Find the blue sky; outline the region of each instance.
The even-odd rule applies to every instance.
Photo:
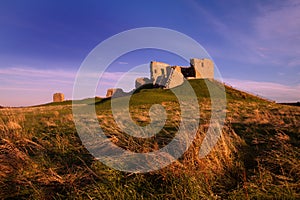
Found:
[[[162,27],[172,29],[183,33],[199,42],[209,53],[218,67],[225,82],[236,87],[280,102],[285,101],[300,101],[300,2],[296,0],[260,1],[256,0],[250,1],[231,0],[227,1],[190,0],[142,1],[66,1],[2,0],[0,6],[0,105],[11,106],[22,106],[43,103],[51,101],[53,92],[64,92],[67,98],[71,100],[74,79],[77,71],[88,53],[102,41],[116,34],[129,29],[143,27]],[[132,67],[149,62],[153,59],[162,61],[172,64],[187,64],[175,56],[155,50],[144,50],[130,53],[119,58],[111,67],[105,75],[105,84],[99,86],[98,96],[104,95],[106,89],[111,86],[110,81],[115,80]]]

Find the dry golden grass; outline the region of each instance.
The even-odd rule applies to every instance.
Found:
[[[295,107],[278,105],[274,103],[236,100],[231,100],[228,104],[226,121],[217,144],[205,158],[199,158],[199,150],[203,139],[209,126],[210,110],[210,100],[203,98],[200,103],[200,127],[193,143],[181,158],[167,167],[160,170],[144,174],[133,174],[121,172],[111,169],[96,161],[82,145],[75,129],[71,110],[71,106],[50,106],[30,108],[6,109],[0,109],[0,198],[59,199],[170,199],[300,199],[300,149],[300,107]],[[180,117],[180,111],[177,103],[166,101],[161,104],[165,107],[168,116],[167,123],[162,131],[152,138],[148,139],[135,138],[124,134],[114,121],[111,112],[106,109],[97,109],[99,123],[111,141],[123,148],[136,152],[145,152],[154,151],[166,145],[174,136],[178,130]],[[150,122],[148,112],[150,105],[132,106],[131,112],[133,120],[140,125],[144,125]]]

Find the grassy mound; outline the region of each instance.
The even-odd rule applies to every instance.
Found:
[[[62,102],[52,102],[44,104],[33,106],[34,107],[52,106],[54,106],[68,105],[77,104],[90,104],[95,102],[96,103],[100,102],[102,99],[98,97],[94,97],[96,98],[90,98],[79,100],[66,100]]]
[[[142,174],[128,173],[122,172],[109,168],[92,157],[82,144],[75,128],[70,104],[8,109],[0,109],[0,199],[6,199],[300,199],[300,123],[300,108],[283,105],[279,105],[229,87],[225,87],[228,102],[226,111],[227,115],[220,139],[209,155],[204,158],[198,158],[199,149],[208,128],[211,111],[209,93],[204,80],[189,80],[197,95],[200,107],[200,126],[195,139],[187,151],[177,161],[166,167],[157,171]],[[122,101],[122,98],[112,99],[100,99],[96,106],[97,116],[101,127],[112,142],[125,149],[142,153],[156,150],[168,144],[173,138],[178,130],[180,122],[180,108],[176,97],[170,90],[150,89],[145,89],[135,92],[130,101],[130,110],[132,119],[138,124],[143,126],[150,123],[149,110],[152,104],[159,103],[165,108],[167,115],[166,123],[163,129],[153,137],[145,139],[132,137],[124,133],[115,123],[110,108],[111,101]],[[217,88],[219,83],[215,83]]]

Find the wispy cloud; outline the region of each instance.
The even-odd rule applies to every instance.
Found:
[[[60,70],[54,70],[56,69],[49,70],[37,69],[31,68],[17,67],[14,67],[10,68],[4,68],[0,69],[0,75],[3,76],[3,75],[8,76],[19,76],[24,77],[22,76],[31,77],[37,77],[41,78],[50,77],[59,77],[70,78],[74,78],[76,72],[72,71]]]
[[[128,62],[120,61],[117,63],[121,65],[125,65],[130,64]]]
[[[223,79],[226,83],[244,91],[249,92],[253,94],[268,98],[268,99],[277,101],[278,102],[295,102],[300,101],[300,84],[291,86],[272,82],[261,82],[248,80],[230,79]]]
[[[297,4],[295,1],[288,0],[282,1],[272,4],[268,4],[260,5],[261,15],[255,18],[254,26],[261,39],[269,40],[272,39],[281,39],[285,38],[286,41],[292,40],[295,38],[300,39],[299,37],[300,15],[299,11],[300,5],[299,0]]]
[[[0,92],[4,94],[0,99],[0,105],[16,106],[25,105],[31,105],[48,102],[52,100],[52,93],[59,91],[65,93],[66,99],[72,99],[72,91],[75,78],[76,72],[63,70],[59,71],[59,73],[55,70],[42,70],[23,68],[8,68],[0,70]],[[225,82],[237,88],[281,102],[300,101],[300,84],[291,86],[272,82],[260,82],[248,80],[232,79],[225,79]],[[108,88],[118,87],[122,88],[126,91],[129,91],[134,88],[135,80],[138,77],[149,77],[148,72],[136,71],[138,72],[133,71],[129,72],[104,72],[98,86],[96,95],[104,96]]]
[[[77,71],[59,70],[46,70],[30,68],[15,67],[13,68],[8,68],[0,69],[0,91],[3,95],[0,98],[0,105],[17,106],[31,105],[48,102],[52,100],[52,94],[55,92],[63,92],[67,99],[72,99],[72,93]],[[97,77],[96,73],[87,73],[84,75],[88,78],[100,78],[97,90],[95,95],[100,96],[104,96],[108,88],[120,87],[127,91],[132,90],[135,86],[135,79],[138,77],[149,77],[149,74],[141,71],[131,71],[129,72],[104,72],[101,77]]]
[[[0,69],[0,92],[5,95],[1,95],[0,102],[1,105],[16,106],[20,106],[31,105],[48,102],[52,100],[52,94],[55,92],[62,92],[66,94],[66,98],[69,99],[71,98],[72,86],[73,85],[76,73],[74,71],[60,70],[45,70],[32,68],[22,67],[15,67],[11,68],[4,68]]]
[[[218,10],[214,10],[202,3],[194,0],[190,0],[197,12],[202,14],[201,19],[209,24],[207,28],[217,35],[216,40],[220,40],[220,45],[211,44],[216,46],[210,46],[211,54],[221,71],[226,71],[226,75],[237,80],[242,79],[249,79],[245,85],[245,81],[239,81],[238,83],[242,88],[278,101],[299,101],[298,90],[300,67],[300,50],[299,46],[300,42],[300,2],[296,0],[288,0],[284,1],[276,0],[271,2],[253,1],[247,2],[252,8],[247,8],[244,3],[239,3],[239,1],[234,1],[235,5],[233,6],[233,2],[229,3],[221,2],[215,8],[219,8],[222,13],[222,18]],[[264,78],[271,82],[256,82],[250,80],[259,77],[260,81]]]
[[[246,62],[249,64],[260,64],[266,67],[272,66],[293,67],[300,66],[300,60],[299,62],[300,52],[299,44],[300,42],[300,2],[296,0],[276,1],[276,0],[269,3],[258,1],[252,1],[253,11],[248,10],[244,10],[250,14],[241,16],[239,9],[245,9],[245,7],[237,3],[236,8],[230,9],[230,12],[224,12],[223,15],[227,15],[228,18],[235,21],[224,20],[225,17],[221,18],[218,12],[213,12],[204,8],[200,3],[191,0],[190,2],[197,8],[197,12],[200,12],[205,19],[216,33],[228,43],[228,46],[223,47],[223,49],[218,46],[214,48],[212,46],[214,56],[234,60],[240,62]],[[229,8],[229,4],[223,3],[221,1],[220,5],[223,5],[224,10]],[[240,14],[241,20],[237,19]]]
[[[287,66],[291,67],[300,66],[299,58],[300,54],[299,44],[300,42],[300,11],[300,5],[299,1],[286,0],[288,1],[284,1],[274,2],[274,4],[260,5],[261,15],[254,18],[253,23],[254,32],[256,40],[254,43],[256,47],[256,51],[267,59],[272,60],[284,67]]]

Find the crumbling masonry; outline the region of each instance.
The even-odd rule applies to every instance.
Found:
[[[171,66],[168,64],[161,62],[152,61],[150,64],[151,81],[153,82],[153,85],[160,86],[167,89],[175,87],[182,84],[183,83],[185,78],[188,79],[213,79],[214,77],[214,65],[212,61],[212,60],[206,58],[202,59],[193,58],[191,59],[190,60],[190,66]]]
[[[145,77],[136,79],[135,85],[136,89],[145,84],[151,83],[157,87],[161,87],[167,89],[173,88],[182,84],[185,79],[214,79],[214,65],[212,60],[206,58],[202,59],[192,58],[190,61],[190,66],[172,66],[166,63],[154,61],[151,61],[150,66],[150,79]],[[126,95],[120,88],[114,89],[112,88],[107,91],[106,97],[117,96],[122,96]]]

